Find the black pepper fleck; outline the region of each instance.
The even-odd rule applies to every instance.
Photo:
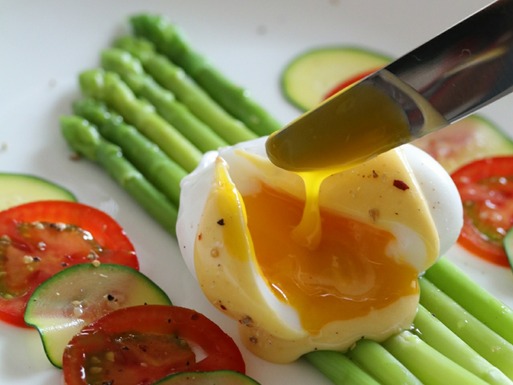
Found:
[[[253,336],[249,338],[249,341],[253,344],[257,344],[258,342],[258,341],[257,337]]]

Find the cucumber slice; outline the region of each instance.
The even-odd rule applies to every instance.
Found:
[[[33,175],[13,173],[0,173],[0,211],[20,204],[41,200],[56,200],[77,201],[75,195],[65,188],[53,182]]]
[[[450,173],[454,171],[463,165],[471,161],[490,156],[505,155],[509,155],[513,154],[513,141],[493,123],[489,120],[480,115],[474,114],[451,125],[440,130],[427,135],[413,142],[417,146],[427,152],[432,156]]]
[[[234,371],[226,370],[218,370],[220,371],[202,372],[184,372],[171,375],[155,383],[155,385],[201,385],[260,385],[255,380],[243,374]]]
[[[102,264],[97,266],[93,264],[78,264],[65,269],[41,284],[34,292],[29,299],[25,313],[25,322],[39,331],[47,357],[55,367],[62,367],[62,356],[67,343],[87,324],[116,309],[143,304],[156,304],[171,305],[171,301],[164,291],[148,278],[137,270],[123,265],[111,264]]]
[[[301,54],[295,58],[286,66],[281,78],[282,92],[289,102],[303,111],[309,110],[319,104],[334,87],[341,83],[362,73],[385,66],[390,62],[390,58],[386,56],[376,52],[355,47],[343,46],[336,46],[332,47],[323,47],[310,50]]]
[[[510,228],[503,239],[503,243],[505,250],[511,269],[513,269],[513,228]]]

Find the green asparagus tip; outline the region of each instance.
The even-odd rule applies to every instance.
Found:
[[[74,101],[72,104],[72,109],[75,114],[84,118],[96,125],[106,124],[107,122],[122,123],[123,119],[120,115],[110,111],[104,103],[92,98],[85,98]]]
[[[127,51],[117,48],[110,48],[101,52],[101,58],[102,66],[106,67],[111,71],[119,73],[121,70],[128,75],[144,75],[144,70],[139,60],[135,58]]]
[[[60,117],[60,123],[62,134],[70,146],[72,148],[80,154],[91,160],[96,161],[96,148],[101,139],[98,132],[95,127],[91,125],[88,121],[80,117],[72,115],[68,115]]]
[[[83,72],[79,74],[79,84],[82,92],[86,95],[92,97],[99,96],[101,99],[105,89],[105,79],[106,72],[102,69],[91,69]]]
[[[145,28],[149,24],[157,26],[161,28],[167,28],[169,24],[168,20],[165,19],[164,16],[157,14],[141,13],[132,16],[128,19],[133,28],[136,31],[141,28]]]
[[[145,39],[127,35],[128,36],[123,36],[115,40],[113,44],[113,47],[124,50],[137,57],[138,59],[143,61],[156,53],[156,50],[153,44],[149,41]]]

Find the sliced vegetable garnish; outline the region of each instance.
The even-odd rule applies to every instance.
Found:
[[[203,315],[193,310],[181,307],[157,305],[143,305],[116,310],[87,326],[69,342],[64,353],[63,360],[64,379],[67,385],[102,384],[149,384],[176,372],[197,371],[230,370],[245,373],[245,364],[235,342],[215,324]]]
[[[0,212],[0,319],[15,325],[25,326],[24,313],[28,299],[37,286],[56,273],[69,266],[81,263],[118,263],[138,269],[138,260],[133,246],[118,223],[111,217],[98,209],[76,202],[54,201],[38,201],[17,206]]]
[[[227,370],[218,370],[220,371],[198,372],[184,372],[171,375],[157,382],[155,385],[201,385],[258,385],[258,382],[251,378],[241,373]]]
[[[453,173],[452,177],[461,195],[464,211],[464,225],[458,241],[463,247],[474,254],[500,266],[509,266],[503,243],[504,236],[513,225],[513,156],[486,158],[472,162],[460,168]]]
[[[56,200],[76,201],[75,195],[70,191],[64,187],[46,179],[34,175],[15,173],[0,173],[0,211],[18,205],[34,201],[51,199]]]
[[[365,73],[379,69],[390,62],[389,58],[384,55],[372,51],[354,47],[342,46],[316,48],[305,52],[292,60],[285,69],[281,77],[282,92],[291,103],[303,111],[311,109],[321,102],[336,87],[341,84],[348,84],[348,80],[359,78]]]
[[[26,323],[37,328],[41,336],[46,354],[51,363],[58,367],[62,367],[62,356],[66,345],[81,328],[110,312],[125,307],[148,304],[172,305],[170,299],[157,285],[144,275],[136,270],[127,266],[114,264],[102,264],[98,266],[91,264],[79,264],[63,270],[40,285],[30,297],[25,314]]]
[[[467,163],[482,158],[501,155],[513,155],[513,141],[502,132],[493,122],[479,115],[472,115],[441,130],[436,131],[413,142],[418,147],[429,153],[450,173]]]

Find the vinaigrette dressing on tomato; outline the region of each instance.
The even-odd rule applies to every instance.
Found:
[[[0,295],[6,298],[12,298],[26,294],[26,293],[34,274],[47,278],[51,276],[56,265],[61,268],[66,267],[78,258],[83,263],[97,261],[102,252],[101,246],[96,243],[89,232],[72,225],[68,225],[60,223],[33,222],[29,223],[20,223],[15,225],[17,234],[13,237],[3,236],[0,246]]]

